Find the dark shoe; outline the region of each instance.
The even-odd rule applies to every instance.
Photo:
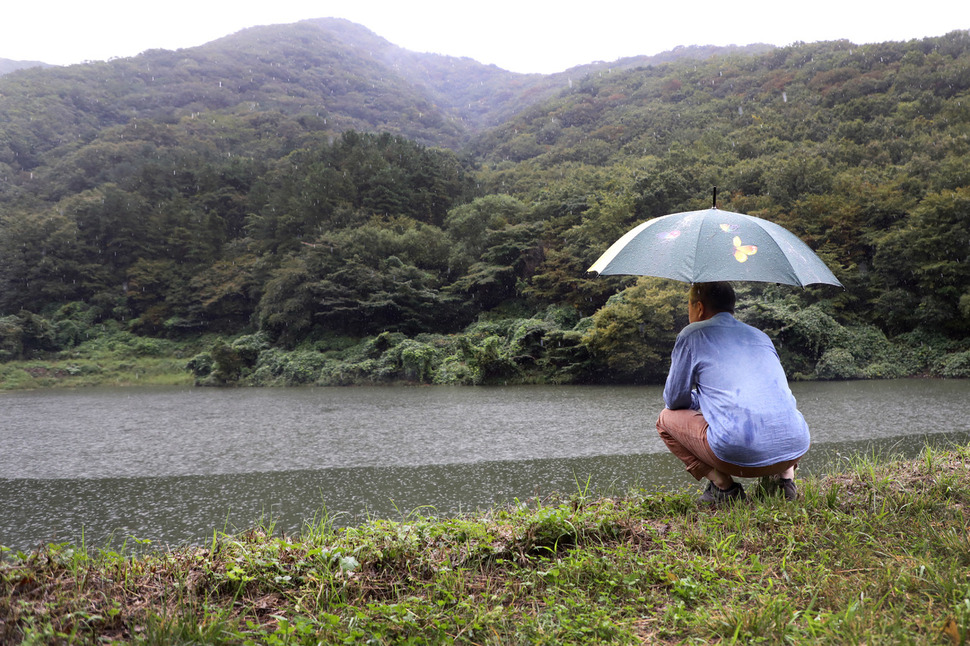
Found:
[[[709,482],[708,486],[700,498],[700,502],[709,504],[718,505],[730,502],[745,500],[746,496],[743,487],[735,481],[730,488],[726,490],[722,490],[716,486],[713,482]]]
[[[784,497],[787,501],[792,501],[796,500],[798,495],[797,488],[793,479],[787,479],[776,476],[772,476],[772,479],[775,483],[778,489],[783,493]]]
[[[761,477],[759,483],[756,496],[760,498],[767,498],[780,495],[784,497],[786,501],[793,501],[797,499],[798,493],[797,488],[793,479],[783,479],[777,474]]]

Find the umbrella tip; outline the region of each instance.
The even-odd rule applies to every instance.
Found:
[[[717,207],[717,202],[716,204],[717,196],[717,188],[715,185],[713,188],[712,204],[712,208],[716,209]]]

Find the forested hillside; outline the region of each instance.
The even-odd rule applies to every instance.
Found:
[[[769,218],[798,233],[829,265],[847,289],[740,285],[740,317],[770,332],[793,378],[851,378],[917,375],[970,376],[970,33],[962,31],[916,41],[862,46],[837,42],[713,51],[696,48],[665,57],[592,65],[552,76],[518,75],[472,61],[406,52],[350,22],[325,20],[248,30],[197,48],[63,68],[20,70],[0,77],[0,361],[48,360],[96,373],[92,347],[142,355],[182,352],[200,383],[525,382],[654,382],[663,378],[674,334],[684,323],[685,284],[592,276],[584,271],[623,231],[653,216],[708,206],[713,185],[720,187],[720,207]]]

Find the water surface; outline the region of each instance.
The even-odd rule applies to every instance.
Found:
[[[597,493],[622,493],[633,487],[678,489],[695,485],[655,434],[654,423],[661,406],[661,389],[656,387],[573,387],[210,389],[170,388],[19,392],[0,395],[0,544],[26,550],[42,542],[71,541],[98,547],[133,536],[163,546],[205,541],[214,531],[246,529],[261,519],[274,521],[281,530],[296,532],[325,509],[341,525],[371,517],[402,518],[413,512],[452,514],[539,495],[587,488]],[[822,471],[857,451],[915,454],[927,442],[967,441],[970,432],[970,381],[902,380],[894,381],[793,384],[793,390],[813,433],[813,448],[802,466],[805,471]]]

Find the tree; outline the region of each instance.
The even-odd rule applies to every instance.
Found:
[[[896,312],[896,317],[903,316],[901,332],[919,326],[929,329],[939,329],[953,335],[966,335],[970,330],[970,320],[960,308],[962,299],[970,298],[970,237],[970,187],[927,195],[914,212],[897,226],[878,238],[873,263],[886,291],[903,290],[913,295],[918,304],[902,313]],[[893,309],[900,303],[876,301],[885,307]]]
[[[686,288],[682,283],[652,278],[640,278],[636,284],[611,298],[604,307],[593,316],[593,324],[582,340],[592,357],[594,377],[600,381],[615,382],[659,383],[664,379],[669,368],[670,353],[677,333],[687,323]]]
[[[205,326],[213,329],[231,331],[246,327],[259,301],[261,287],[260,278],[260,263],[258,258],[250,253],[232,257],[233,258],[218,261],[203,269],[189,280],[189,300],[186,310],[182,314],[191,324]]]
[[[526,220],[527,206],[518,199],[508,195],[488,195],[475,199],[470,203],[457,206],[449,212],[444,222],[444,229],[455,243],[452,254],[455,259],[452,263],[460,266],[469,264],[481,258],[486,248],[486,235],[489,230],[498,230],[510,224],[517,224]]]

